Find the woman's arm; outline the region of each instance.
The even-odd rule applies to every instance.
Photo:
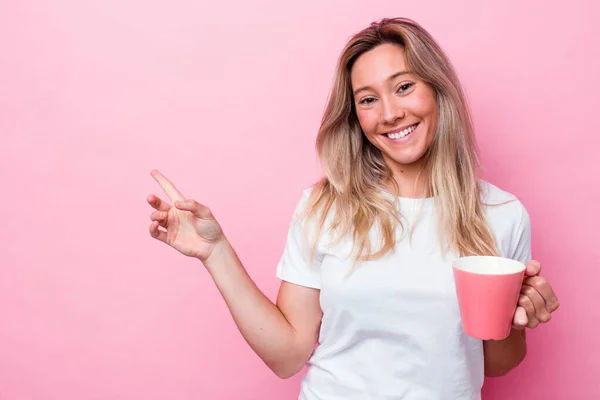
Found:
[[[225,301],[241,333],[258,356],[280,377],[289,377],[301,369],[311,355],[316,343],[322,314],[319,303],[319,290],[284,282],[281,286],[277,305],[273,304],[258,288],[247,273],[212,213],[207,207],[191,199],[186,199],[167,178],[156,170],[152,170],[152,175],[173,202],[173,206],[151,194],[146,201],[156,210],[150,216],[152,222],[148,230],[152,237],[167,244],[187,256],[199,259],[208,270]]]
[[[525,330],[520,330],[513,328],[507,338],[499,341],[489,340],[483,342],[484,356],[485,375],[491,377],[503,376],[520,364],[526,355],[526,337]]]
[[[534,329],[541,323],[547,323],[551,318],[551,314],[559,308],[559,302],[552,288],[545,278],[540,276],[541,266],[538,261],[533,260],[526,264],[525,276],[513,320],[513,327],[508,337],[500,341],[484,341],[484,352],[485,372],[486,376],[501,376],[506,374],[521,363],[526,354],[526,339],[525,328]]]
[[[248,275],[231,245],[226,240],[215,248],[210,258],[203,262],[223,297],[242,335],[256,353],[278,377],[287,378],[293,375],[303,367],[313,351],[317,341],[322,314],[319,302],[319,290],[293,284],[283,281],[278,294],[277,304],[273,304],[258,288]]]

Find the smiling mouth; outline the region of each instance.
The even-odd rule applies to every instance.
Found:
[[[419,123],[410,126],[406,128],[401,131],[393,133],[389,133],[383,134],[386,136],[391,139],[400,139],[405,137],[414,131],[417,127]]]

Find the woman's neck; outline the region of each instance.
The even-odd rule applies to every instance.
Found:
[[[393,178],[394,182],[389,182],[388,187],[391,193],[395,194],[396,196],[410,198],[423,198],[431,196],[428,180],[428,175],[423,171],[421,167],[416,168],[400,166],[396,166],[395,168],[392,168]]]

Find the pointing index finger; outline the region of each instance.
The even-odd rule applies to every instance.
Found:
[[[183,200],[184,198],[183,196],[169,180],[161,173],[157,170],[152,170],[151,173],[152,177],[157,181],[160,186],[170,199],[173,201]]]

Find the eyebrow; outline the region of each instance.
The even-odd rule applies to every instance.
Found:
[[[401,71],[396,73],[395,73],[387,78],[387,81],[390,81],[398,77],[404,75],[412,73],[409,71]],[[355,90],[353,93],[355,95],[360,92],[363,91],[371,89],[370,86],[364,86]]]

